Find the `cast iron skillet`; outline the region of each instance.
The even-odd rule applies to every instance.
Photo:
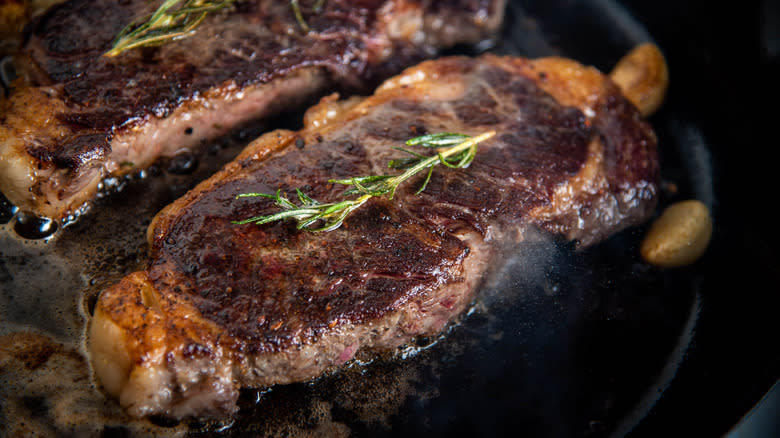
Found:
[[[305,383],[242,391],[239,416],[227,423],[177,423],[154,417],[147,431],[196,436],[296,435],[407,436],[655,436],[682,433],[698,436],[717,436],[728,432],[780,376],[780,355],[775,339],[780,327],[771,304],[779,275],[770,213],[773,163],[767,154],[777,141],[761,136],[772,128],[773,102],[768,83],[777,69],[777,23],[765,18],[778,8],[769,4],[716,5],[710,2],[573,0],[510,2],[505,32],[497,45],[483,49],[532,57],[555,54],[570,57],[607,71],[635,44],[653,39],[667,56],[672,81],[666,105],[650,119],[659,136],[664,181],[660,207],[681,199],[698,198],[712,208],[716,229],[709,252],[691,267],[663,272],[647,265],[638,257],[638,245],[648,225],[631,228],[592,248],[580,250],[558,241],[526,243],[486,285],[468,316],[439,339],[424,339],[392,356],[360,359],[343,371]],[[19,217],[5,217],[0,276],[3,280],[1,335],[26,326],[52,337],[78,353],[85,319],[99,291],[144,263],[144,229],[153,214],[215,168],[261,130],[261,125],[215,145],[192,174],[194,160],[180,160],[147,172],[147,178],[116,182],[124,189],[99,201],[93,212],[47,241],[12,238],[15,229],[30,237],[36,234],[15,225]],[[109,402],[104,415],[94,416],[96,436],[131,436],[137,428],[123,425],[121,416]],[[18,414],[53,424],[51,400],[23,394],[3,395],[20,398]],[[300,114],[267,123],[269,129],[284,124],[294,128]],[[458,48],[452,53],[475,53],[474,49]],[[87,397],[101,398],[94,389]]]
[[[780,8],[776,1],[743,1],[738,4],[698,1],[622,2],[645,26],[665,52],[673,75],[669,98],[658,119],[680,117],[696,125],[705,138],[711,158],[714,193],[715,233],[708,255],[690,271],[701,276],[701,309],[692,342],[673,380],[658,402],[633,432],[632,436],[661,436],[673,431],[695,436],[716,436],[727,432],[780,379],[780,352],[776,341],[780,328],[775,306],[780,265],[772,209],[776,154],[773,150],[778,89],[773,83],[780,75]],[[769,421],[759,436],[775,436],[780,432],[779,405],[762,406]]]

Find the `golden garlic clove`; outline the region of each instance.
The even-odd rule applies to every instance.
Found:
[[[646,117],[654,113],[663,103],[669,83],[669,74],[665,58],[658,47],[650,42],[638,46],[628,53],[616,64],[609,76],[621,89],[626,98],[630,101],[639,109],[641,114]]]
[[[640,252],[644,260],[656,266],[663,268],[671,268],[689,265],[699,259],[709,245],[713,230],[712,218],[708,209],[703,203],[697,200],[689,200],[673,204],[664,210],[662,214],[656,219],[641,243]]]

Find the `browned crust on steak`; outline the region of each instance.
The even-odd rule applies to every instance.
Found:
[[[98,182],[108,176],[115,176],[145,168],[160,157],[170,157],[184,150],[198,150],[206,140],[226,134],[233,127],[297,106],[328,88],[362,89],[410,64],[435,54],[437,49],[459,43],[474,43],[494,33],[501,22],[504,0],[456,0],[440,2],[413,0],[328,0],[320,14],[304,9],[311,33],[302,32],[287,1],[265,0],[239,2],[229,11],[208,17],[192,36],[157,48],[131,50],[114,57],[102,56],[128,21],[148,12],[158,4],[147,0],[113,1],[73,0],[55,7],[37,21],[15,63],[20,73],[0,119],[0,190],[22,210],[60,220],[72,215],[95,195]]]
[[[307,112],[304,130],[270,132],[248,146],[235,161],[159,213],[149,228],[151,260],[146,272],[133,274],[101,295],[96,308],[91,349],[98,374],[133,415],[160,413],[175,416],[218,414],[231,411],[238,385],[269,385],[311,378],[350,359],[357,349],[381,350],[395,347],[414,337],[434,334],[468,305],[499,249],[520,239],[527,228],[540,228],[587,245],[646,218],[654,209],[658,169],[654,133],[609,79],[594,69],[558,57],[533,60],[485,55],[476,59],[453,57],[423,63],[386,82],[370,97],[339,102],[329,97]],[[465,170],[437,169],[424,193],[414,195],[420,180],[401,186],[393,200],[374,198],[348,218],[340,229],[326,233],[299,232],[293,222],[239,226],[230,221],[272,212],[271,201],[236,199],[238,192],[290,192],[299,187],[323,203],[336,199],[342,191],[326,181],[331,178],[383,173],[388,159],[398,154],[391,148],[412,136],[434,132],[461,132],[473,135],[493,129],[498,134],[480,145],[476,160]]]

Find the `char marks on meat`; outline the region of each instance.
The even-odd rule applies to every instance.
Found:
[[[58,220],[71,216],[95,196],[99,183],[108,176],[120,175],[147,167],[157,159],[200,148],[205,141],[225,134],[236,126],[295,107],[334,88],[364,89],[443,48],[462,43],[476,43],[494,34],[502,20],[504,0],[454,0],[443,2],[420,0],[328,0],[319,14],[304,8],[311,33],[302,32],[288,1],[266,0],[237,2],[230,11],[207,17],[192,36],[155,48],[130,50],[111,58],[103,56],[128,21],[149,13],[160,3],[143,0],[73,0],[53,8],[34,25],[15,62],[19,76],[8,99],[0,99],[0,190],[22,210]]]
[[[384,83],[371,97],[342,100],[328,96],[306,113],[302,131],[274,130],[250,144],[233,162],[159,213],[149,228],[151,256],[147,270],[131,274],[100,295],[89,334],[92,363],[104,387],[133,415],[161,414],[175,417],[225,415],[234,410],[239,386],[263,386],[310,379],[349,361],[359,351],[387,351],[418,337],[436,334],[470,304],[489,266],[498,264],[503,246],[522,240],[529,230],[542,230],[587,246],[648,217],[654,209],[658,174],[655,135],[614,83],[596,70],[562,58],[524,59],[484,55],[478,58],[451,57],[425,62]],[[414,194],[425,175],[401,185],[393,199],[374,198],[347,218],[340,228],[322,234],[296,230],[294,221],[262,225],[235,225],[232,221],[273,212],[277,208],[267,198],[236,199],[237,193],[281,191],[291,197],[297,187],[322,203],[339,199],[343,189],[328,183],[328,179],[385,173],[388,160],[399,154],[391,148],[420,133],[455,132],[475,135],[492,129],[498,134],[480,144],[476,158],[467,169],[436,169],[424,193]]]

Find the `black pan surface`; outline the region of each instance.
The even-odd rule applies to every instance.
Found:
[[[773,163],[769,155],[778,139],[764,136],[773,125],[775,99],[768,85],[777,75],[777,31],[771,20],[772,2],[732,5],[677,1],[525,0],[510,2],[503,38],[483,50],[527,56],[563,55],[607,71],[637,43],[654,40],[667,56],[672,81],[666,105],[650,119],[659,135],[664,184],[660,205],[696,197],[712,208],[716,230],[709,250],[700,261],[684,269],[661,271],[642,262],[637,249],[647,225],[631,228],[592,248],[578,251],[571,245],[539,237],[521,246],[486,284],[470,313],[439,339],[426,339],[386,357],[362,357],[340,372],[306,383],[242,391],[239,416],[224,423],[177,423],[162,419],[131,421],[95,388],[83,350],[84,328],[98,292],[145,262],[145,229],[155,212],[206,176],[266,128],[297,126],[299,113],[251,127],[214,145],[201,160],[186,157],[127,180],[109,182],[110,193],[86,216],[47,239],[36,239],[36,224],[19,225],[19,215],[6,205],[0,227],[0,433],[10,436],[27,430],[49,436],[345,436],[655,436],[682,433],[697,436],[718,436],[728,432],[780,376],[779,322],[772,304],[780,275],[771,213]],[[453,53],[475,53],[474,49],[455,49]]]

